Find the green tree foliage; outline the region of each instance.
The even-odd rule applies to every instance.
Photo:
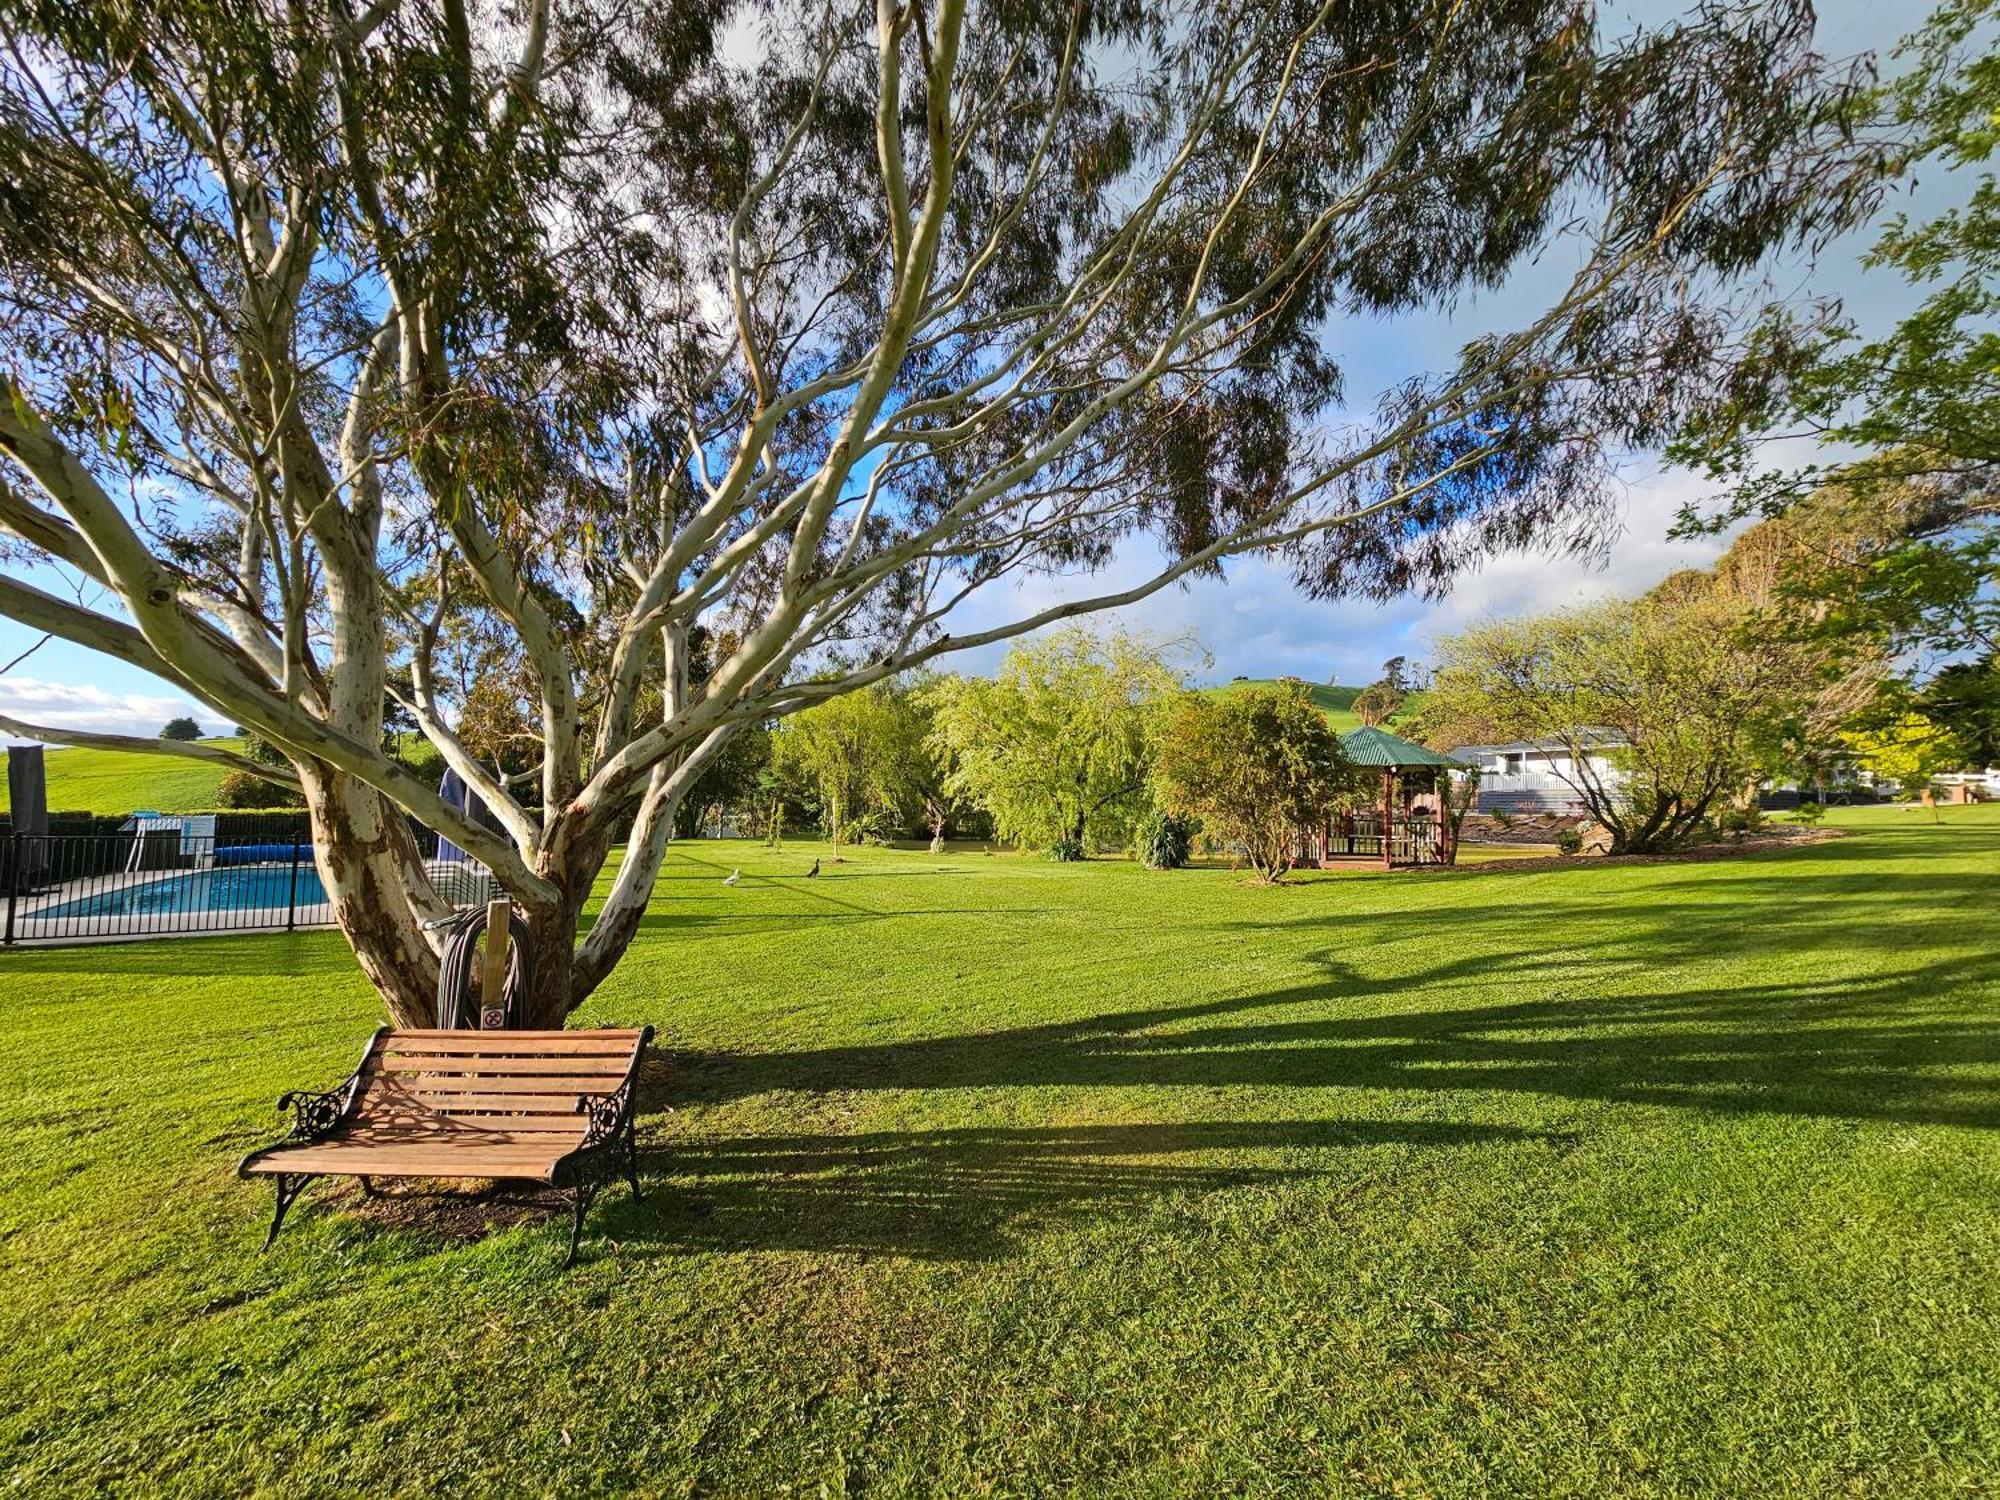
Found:
[[[741,732],[710,761],[689,788],[676,811],[674,829],[676,837],[694,837],[718,809],[725,811],[755,802],[772,754],[772,734],[762,726],[753,726]]]
[[[1961,748],[1968,766],[2000,766],[2000,651],[1973,661],[1956,662],[1943,668],[1930,677],[1917,701],[1924,716],[1947,731]]]
[[[903,708],[892,688],[880,684],[830,699],[783,721],[771,737],[770,764],[780,783],[818,811],[823,832],[836,849],[895,810],[903,789],[900,783],[907,732]]]
[[[1142,799],[1150,763],[1151,707],[1157,699],[1184,686],[1163,645],[1128,635],[1099,636],[1078,626],[1014,647],[992,679],[947,679],[935,689],[932,750],[949,765],[948,789],[991,813],[998,835],[1025,847],[1063,847],[1078,851],[1123,838]]]
[[[1898,692],[1886,641],[1873,631],[1853,629],[1843,614],[1842,601],[1825,593],[1828,560],[1854,549],[1857,521],[1850,507],[1814,502],[1746,529],[1707,575],[1685,574],[1667,586],[1702,595],[1719,618],[1732,621],[1734,645],[1783,666],[1784,678],[1765,694],[1762,711],[1745,726],[1761,773],[1823,785],[1848,755],[1842,732]]]
[[[891,758],[885,772],[885,785],[904,812],[906,825],[920,827],[929,835],[932,852],[941,851],[947,834],[975,810],[957,790],[955,755],[936,735],[938,710],[954,691],[953,680],[932,674],[924,674],[894,685],[895,723],[889,742]]]
[[[1408,703],[1411,688],[1406,657],[1399,655],[1385,661],[1378,679],[1364,688],[1354,699],[1353,710],[1364,726],[1381,726],[1391,721]]]
[[[1782,515],[1802,506],[1833,513],[1842,541],[1796,580],[1800,593],[1834,603],[1823,624],[1872,634],[1893,650],[1992,653],[2000,642],[2000,290],[2000,185],[1988,167],[2000,138],[2000,30],[1993,0],[1948,0],[1899,51],[1908,68],[1876,96],[1880,112],[1908,134],[1909,145],[1890,165],[1907,183],[1954,169],[1973,182],[1965,203],[1926,222],[1892,218],[1864,262],[1925,291],[1919,307],[1883,336],[1865,339],[1851,323],[1805,334],[1787,315],[1772,319],[1714,405],[1686,429],[1675,456],[1733,484],[1729,500],[1706,514],[1692,507],[1680,519],[1683,532],[1722,527],[1747,514]],[[1766,442],[1813,433],[1839,455],[1795,470],[1771,471],[1759,467]]]
[[[936,703],[952,690],[952,679],[925,676],[871,686],[847,698],[833,699],[781,723],[771,736],[768,762],[753,773],[746,791],[757,790],[775,835],[787,800],[815,810],[828,837],[837,845],[858,832],[899,836],[921,828],[939,848],[952,823],[968,809],[950,784],[950,757],[933,742]]]
[[[1967,748],[1943,725],[1920,712],[1909,711],[1878,725],[1851,731],[1847,740],[1860,765],[1882,778],[1896,784],[1906,796],[1915,797],[1927,790],[1937,774],[1966,765]]]
[[[188,716],[178,716],[169,720],[159,732],[159,737],[165,740],[185,742],[195,741],[201,738],[201,729],[196,720]]]
[[[1385,679],[1371,684],[1362,689],[1354,699],[1353,710],[1364,726],[1379,726],[1385,724],[1397,713],[1406,698],[1404,692]]]
[[[1200,820],[1204,832],[1242,845],[1252,866],[1265,880],[1279,880],[1293,867],[1300,838],[1324,821],[1351,786],[1351,775],[1338,738],[1302,684],[1286,683],[1222,695],[1186,694],[1164,716],[1156,774],[1160,802],[1172,812]]]
[[[225,809],[260,809],[303,808],[304,797],[296,787],[279,784],[245,771],[233,770],[223,776],[216,788],[216,806]]]

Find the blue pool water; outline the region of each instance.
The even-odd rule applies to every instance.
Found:
[[[316,870],[308,863],[297,868],[295,896],[290,863],[282,865],[245,866],[177,874],[101,892],[32,913],[35,919],[229,911],[285,906],[294,900],[302,907],[318,904],[326,899]]]

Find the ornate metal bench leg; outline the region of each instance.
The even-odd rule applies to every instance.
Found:
[[[569,1269],[575,1264],[581,1231],[588,1211],[599,1186],[594,1182],[579,1184],[573,1191],[573,1201],[574,1215],[567,1256],[563,1264],[563,1269]]]
[[[627,1122],[626,1143],[627,1167],[632,1193],[635,1200],[643,1200],[644,1195],[641,1186],[637,1167],[636,1144],[636,1118]]]
[[[309,1175],[278,1174],[274,1179],[276,1187],[276,1198],[274,1216],[263,1249],[267,1251],[275,1241],[289,1208],[313,1177]]]

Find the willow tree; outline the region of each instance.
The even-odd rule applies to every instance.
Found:
[[[1162,700],[1186,685],[1172,661],[1180,645],[1124,635],[1102,637],[1081,626],[1071,626],[1011,649],[991,678],[949,678],[934,685],[929,696],[933,717],[928,743],[938,766],[948,767],[942,788],[990,814],[999,837],[1046,850],[1062,861],[1084,860],[1095,844],[1124,837],[1142,798],[1150,765],[1155,711]]]
[[[486,863],[527,914],[539,949],[537,1020],[556,1021],[605,978],[638,927],[681,793],[734,733],[938,658],[1151,593],[1255,551],[1278,552],[1324,597],[1438,587],[1485,551],[1535,540],[1585,547],[1602,532],[1605,465],[1680,421],[1752,318],[1761,259],[1843,227],[1869,204],[1879,150],[1851,129],[1852,82],[1812,54],[1806,5],[1708,6],[1687,23],[1604,36],[1585,0],[992,4],[882,0],[873,8],[606,0],[276,5],[268,0],[131,0],[88,6],[3,0],[0,124],[0,524],[10,536],[0,613],[157,675],[281,750],[307,799],[320,874],[357,957],[399,1020],[426,1012],[439,913],[405,813]],[[1378,338],[1386,318],[1453,307],[1532,264],[1543,295],[1438,370],[1347,393],[1332,348]],[[533,775],[503,776],[464,746],[439,643],[469,632],[510,642],[541,739]],[[471,822],[382,751],[384,696],[392,694],[492,811],[497,830]],[[1059,605],[1007,607],[1012,577],[1057,571],[1085,576]],[[624,851],[602,912],[579,937],[583,898],[620,841]],[[59,726],[7,724],[12,731],[87,743]]]

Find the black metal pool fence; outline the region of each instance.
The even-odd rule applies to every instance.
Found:
[[[274,834],[268,827],[235,834],[213,833],[213,819],[164,817],[115,833],[5,833],[0,842],[0,891],[4,891],[4,927],[0,927],[0,946],[56,941],[79,942],[174,934],[288,930],[332,924],[333,914],[314,865],[310,837],[303,828]],[[455,906],[479,905],[499,894],[498,884],[482,866],[463,858],[425,861],[435,885]],[[427,849],[434,857],[437,848],[433,834]]]

